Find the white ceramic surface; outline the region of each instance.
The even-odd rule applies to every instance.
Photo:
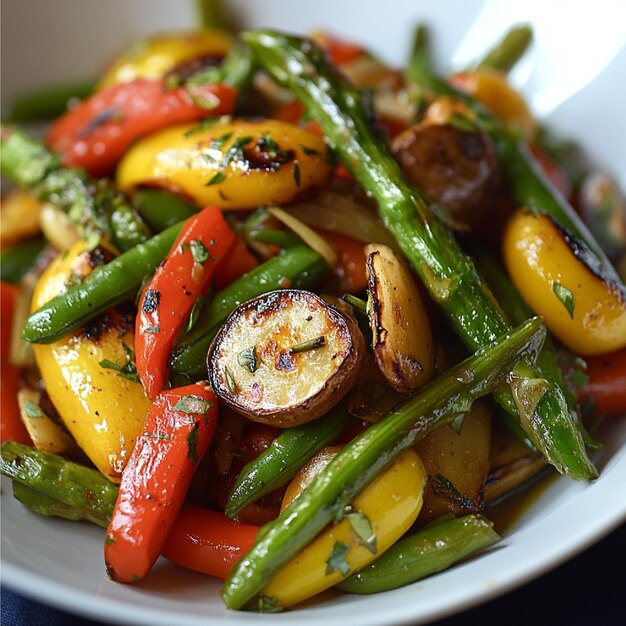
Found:
[[[8,481],[2,479],[1,576],[4,585],[49,604],[101,620],[130,624],[216,625],[231,622],[239,624],[324,624],[336,626],[422,623],[482,602],[541,574],[593,543],[626,518],[626,421],[611,423],[604,448],[596,458],[602,472],[600,480],[582,485],[562,478],[552,483],[498,545],[486,555],[403,589],[367,597],[345,596],[329,598],[304,609],[274,616],[227,612],[217,595],[219,583],[160,561],[148,580],[137,586],[116,585],[107,580],[102,561],[102,530],[91,526],[41,518],[28,513],[11,497]],[[233,1],[247,25],[306,31],[319,26],[369,44],[380,54],[399,65],[407,54],[413,24],[423,20],[432,26],[436,55],[442,67],[462,67],[516,21],[531,21],[537,34],[534,46],[512,78],[555,131],[581,141],[592,160],[611,171],[626,187],[626,88],[626,4],[618,0],[595,0],[591,9],[587,0],[509,2],[498,0],[416,2],[411,0],[389,0],[385,3],[349,0],[318,0],[308,3],[291,0]],[[193,24],[193,8],[187,0],[53,0],[2,0],[2,102],[25,88],[95,75],[106,58],[132,38],[153,31]]]

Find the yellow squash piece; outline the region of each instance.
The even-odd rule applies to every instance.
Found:
[[[349,517],[323,531],[301,552],[278,572],[263,591],[263,595],[274,600],[282,607],[293,606],[341,582],[344,578],[367,565],[382,554],[407,532],[414,522],[421,508],[426,475],[425,470],[416,452],[407,450],[352,502],[352,524]],[[369,547],[364,546],[367,533],[361,524],[365,518],[369,521],[375,540]],[[360,529],[360,534],[356,532],[355,527]]]
[[[39,221],[42,203],[26,190],[15,188],[7,192],[0,201],[0,246],[4,248],[38,235],[40,231]]]
[[[537,314],[542,315],[549,330],[573,351],[584,356],[608,353],[626,347],[626,298],[623,286],[606,280],[594,272],[578,257],[570,239],[549,217],[519,209],[510,220],[505,231],[503,243],[503,255],[509,275],[528,304]]]
[[[289,123],[271,120],[250,121],[225,117],[215,123],[204,125],[179,125],[154,134],[141,140],[130,149],[117,168],[117,184],[123,192],[131,192],[139,186],[162,187],[185,196],[201,207],[212,203],[228,210],[246,210],[262,205],[282,204],[295,201],[309,192],[324,185],[332,172],[326,158],[326,145],[321,138]]]
[[[105,73],[99,84],[100,88],[114,84],[132,81],[139,78],[152,79],[158,79],[178,65],[198,59],[200,61],[211,56],[219,60],[228,52],[232,44],[232,38],[229,34],[219,30],[204,30],[200,31],[176,32],[157,35],[135,43],[126,50]]]
[[[532,138],[536,132],[537,124],[524,97],[509,84],[506,74],[499,70],[491,68],[480,68],[469,72],[458,74],[452,77],[452,83],[472,96],[491,110],[496,117],[505,123],[521,130],[526,138]]]
[[[134,336],[132,321],[112,310],[89,326],[50,344],[37,344],[33,346],[36,360],[49,396],[68,430],[85,453],[99,470],[112,481],[119,482],[123,470],[141,430],[150,404],[140,384],[120,375],[115,366],[122,368],[127,364],[132,353]],[[65,290],[68,282],[79,280],[92,270],[98,251],[90,252],[82,240],[56,259],[41,277],[33,296],[32,310],[36,310],[53,297]]]

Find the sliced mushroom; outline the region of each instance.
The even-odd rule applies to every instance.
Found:
[[[370,318],[373,340],[373,350],[377,363],[387,382],[396,390],[402,393],[408,393],[417,389],[429,381],[434,373],[435,355],[431,328],[422,299],[409,271],[389,247],[382,244],[371,244],[366,247],[368,282],[368,292],[371,304]]]
[[[306,291],[290,289],[270,292],[240,305],[226,321],[211,346],[208,356],[209,381],[219,397],[230,407],[255,421],[279,427],[295,426],[315,419],[325,413],[345,395],[358,377],[365,351],[364,340],[356,322],[350,317],[341,313],[316,295]]]
[[[467,226],[475,225],[496,200],[499,183],[497,156],[493,142],[484,132],[477,130],[462,130],[448,123],[444,124],[421,124],[408,129],[396,137],[392,144],[392,151],[408,180],[420,190],[428,201],[439,205],[446,211],[453,222]]]

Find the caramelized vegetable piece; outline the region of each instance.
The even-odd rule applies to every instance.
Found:
[[[406,450],[366,488],[354,500],[337,522],[322,532],[296,556],[279,570],[261,594],[284,608],[301,602],[340,582],[356,571],[370,563],[386,551],[412,526],[421,508],[426,476],[426,472],[418,456],[411,450]],[[307,479],[305,470],[303,474],[296,476],[288,488],[295,498],[316,476]],[[320,458],[311,464],[318,474],[339,452],[327,449],[320,452]]]
[[[532,138],[536,130],[537,124],[525,100],[508,82],[506,73],[492,68],[484,67],[469,72],[461,73],[451,76],[451,82],[454,87],[466,92],[490,109],[497,118],[506,124],[518,129],[528,138]]]
[[[26,190],[17,188],[11,190],[2,197],[0,204],[0,245],[4,248],[39,234],[39,223],[41,207],[41,202]]]
[[[463,418],[462,425],[456,430],[450,425],[441,426],[418,442],[415,448],[423,461],[429,476],[429,482],[424,501],[424,506],[420,515],[421,521],[430,521],[444,514],[451,513],[455,516],[482,511],[484,507],[483,492],[490,466],[491,413],[485,401],[479,399]]]
[[[162,78],[166,73],[180,75],[184,68],[186,75],[192,70],[197,70],[206,65],[214,65],[226,55],[232,43],[232,37],[225,32],[215,29],[199,31],[175,32],[159,34],[133,44],[125,51],[120,56],[106,72],[99,82],[99,88],[122,82],[130,82],[139,78],[150,79]]]
[[[109,576],[116,581],[128,583],[137,581],[146,575],[157,558],[177,515],[181,508],[193,475],[215,432],[217,420],[217,405],[215,395],[202,381],[188,386],[167,390],[159,394],[151,406],[144,425],[143,432],[133,451],[123,475],[118,496],[104,543],[104,556]]]
[[[389,247],[381,244],[371,244],[366,247],[368,283],[368,292],[371,304],[370,321],[372,332],[374,353],[377,363],[387,382],[396,390],[403,393],[409,393],[421,387],[433,377],[435,358],[434,344],[430,324],[419,292],[409,271]]]
[[[132,319],[127,312],[110,309],[99,318],[54,343],[33,345],[35,357],[48,393],[63,422],[85,453],[101,472],[112,481],[119,482],[122,472],[139,434],[149,407],[149,402],[137,377],[133,360],[134,335]],[[79,242],[66,253],[57,257],[39,280],[31,306],[36,309],[55,296],[66,291],[68,283],[81,281],[107,253],[101,247],[89,252],[86,242]]]
[[[274,426],[287,427],[308,422],[324,414],[346,394],[358,376],[364,353],[364,340],[354,320],[342,314],[313,293],[290,289],[270,292],[240,305],[229,317],[211,345],[208,357],[209,381],[218,396],[229,406],[253,420]]]
[[[421,124],[408,129],[396,137],[392,144],[393,155],[399,163],[408,181],[420,189],[426,199],[443,207],[454,221],[471,226],[476,224],[493,205],[496,199],[499,180],[497,157],[493,142],[487,134],[471,127],[464,129],[457,128],[449,122],[442,124]]]
[[[503,255],[509,275],[528,304],[536,313],[542,315],[548,329],[574,352],[586,356],[609,353],[626,347],[626,293],[623,286],[599,270],[593,258],[572,234],[558,226],[550,217],[519,209],[510,220],[506,229],[503,242]]]
[[[322,139],[294,125],[272,120],[250,120],[219,118],[208,123],[180,125],[153,134],[136,143],[125,155],[117,171],[117,181],[122,191],[130,191],[140,186],[157,186],[175,191],[186,196],[199,206],[214,204],[229,210],[249,209],[266,204],[282,204],[294,201],[325,184],[332,170],[326,159],[327,147]]]

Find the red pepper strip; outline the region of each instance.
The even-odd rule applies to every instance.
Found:
[[[260,526],[239,523],[226,518],[225,514],[194,506],[186,506],[180,511],[163,547],[161,554],[171,561],[183,567],[225,580],[233,566],[252,546]]]
[[[118,497],[106,535],[104,553],[107,572],[113,580],[127,583],[142,579],[148,572],[160,553],[169,532],[181,508],[193,475],[215,432],[217,420],[217,400],[209,386],[202,382],[162,392],[152,404],[145,422],[143,433],[137,442],[122,476]]]
[[[66,165],[71,165],[83,168],[93,177],[100,177],[111,173],[129,146],[137,139],[160,129],[179,123],[195,121],[211,115],[221,115],[233,112],[238,90],[220,83],[189,88],[181,87],[166,89],[163,80],[138,79],[131,82],[112,85],[101,90],[68,111],[52,124],[47,136],[47,143],[52,150],[61,154]],[[200,107],[196,102],[214,102],[213,108]]]
[[[587,367],[586,373],[587,379],[584,385],[578,391],[578,398],[581,406],[588,402],[593,402],[593,415],[598,415],[614,416],[619,415],[626,416],[626,349],[609,354],[593,357],[586,357]]]
[[[136,319],[135,338],[136,365],[138,374],[148,397],[153,398],[165,387],[168,375],[167,364],[171,350],[179,333],[187,321],[199,296],[206,292],[218,261],[227,255],[236,243],[236,238],[219,209],[214,206],[209,206],[191,217],[185,222],[177,239],[164,262],[157,270],[141,295]]]
[[[0,348],[1,352],[0,367],[0,441],[14,441],[28,445],[33,445],[22,421],[17,399],[21,374],[19,369],[8,362],[8,356],[15,299],[17,292],[16,287],[5,282],[0,282],[1,287],[0,300],[1,307],[0,324]]]

